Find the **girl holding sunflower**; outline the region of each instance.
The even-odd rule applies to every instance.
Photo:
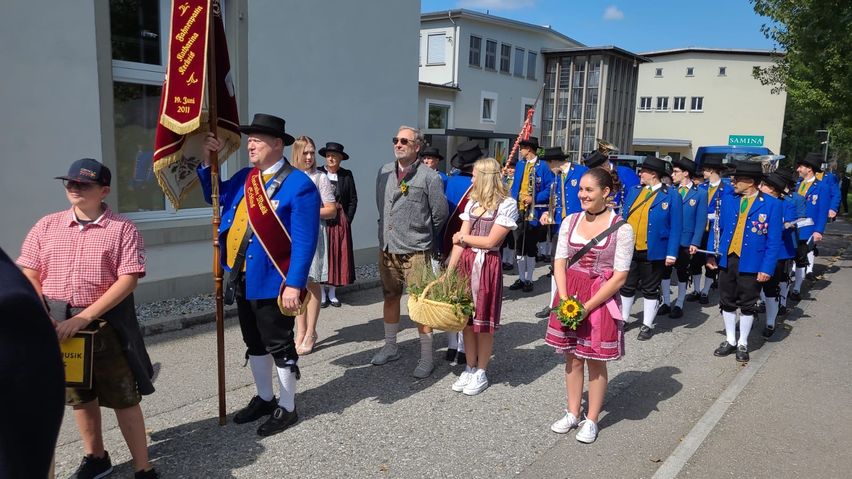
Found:
[[[448,264],[448,270],[458,267],[459,273],[469,278],[475,311],[463,332],[467,364],[465,370],[452,386],[452,390],[469,395],[477,395],[489,386],[485,371],[491,357],[493,346],[493,335],[500,322],[503,283],[500,247],[508,233],[517,227],[518,214],[517,203],[509,194],[501,178],[500,164],[493,158],[483,158],[474,163],[470,197],[460,218],[462,222],[461,229],[453,235],[453,247]]]
[[[619,359],[624,353],[623,321],[620,312],[618,291],[626,280],[633,253],[634,234],[632,228],[607,205],[607,199],[614,190],[613,180],[609,172],[599,167],[588,170],[580,180],[579,197],[583,211],[569,215],[563,220],[558,236],[554,265],[554,276],[559,297],[553,301],[554,311],[550,317],[545,340],[566,358],[565,374],[568,407],[563,417],[551,425],[551,431],[562,434],[578,426],[577,441],[592,443],[597,438],[597,422],[603,403],[608,380],[606,361]],[[585,420],[580,420],[585,368],[589,375],[588,409]],[[593,239],[606,232],[618,223],[622,223],[579,258],[569,261]],[[579,321],[563,321],[577,311],[582,315]]]

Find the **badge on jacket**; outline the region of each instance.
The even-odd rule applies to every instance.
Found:
[[[690,201],[689,199],[689,205],[690,207],[694,207],[696,205],[696,201],[695,199],[691,199]]]
[[[767,215],[765,214],[759,214],[758,217],[758,221],[759,223],[763,223],[766,221]]]
[[[812,205],[817,205],[818,195],[812,195],[812,200],[811,198]]]
[[[572,187],[576,187],[577,185],[577,179],[572,179],[570,183]]]
[[[663,210],[667,210],[668,206],[668,203],[667,202],[663,202],[661,205],[661,206]]]
[[[279,200],[270,200],[271,204],[274,209],[277,209],[279,205]]]

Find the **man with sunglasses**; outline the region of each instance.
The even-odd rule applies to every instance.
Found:
[[[101,406],[113,409],[131,454],[137,478],[159,477],[149,463],[144,420],[140,404],[141,396],[154,393],[152,382],[153,368],[147,353],[137,321],[132,293],[139,279],[145,275],[145,252],[141,236],[132,221],[111,211],[104,202],[110,191],[111,171],[95,159],[81,159],[72,164],[66,176],[56,177],[63,181],[70,209],[45,216],[34,226],[25,239],[17,264],[49,306],[59,341],[64,341],[82,330],[93,332],[92,388],[66,388],[66,404],[72,406],[85,453],[76,477],[85,478],[102,477],[112,472],[112,464],[104,446],[101,428]]]
[[[395,160],[382,166],[378,173],[376,181],[376,199],[378,212],[379,270],[384,299],[383,312],[385,344],[372,358],[371,365],[382,365],[400,358],[397,343],[400,314],[400,302],[405,284],[410,283],[412,273],[416,273],[431,261],[433,251],[437,246],[434,240],[448,217],[448,204],[444,193],[442,180],[435,170],[423,166],[418,155],[423,143],[423,136],[419,129],[402,125],[392,140]],[[413,374],[416,378],[427,378],[434,368],[432,330],[419,324],[421,355]]]

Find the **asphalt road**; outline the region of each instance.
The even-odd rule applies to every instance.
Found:
[[[403,359],[381,367],[369,366],[369,360],[382,344],[381,297],[379,289],[361,291],[342,298],[346,306],[321,310],[318,349],[300,360],[302,375],[296,402],[301,421],[291,429],[270,438],[256,436],[256,425],[217,425],[215,334],[211,324],[146,338],[152,360],[160,364],[156,393],[143,399],[153,462],[163,477],[467,477],[667,477],[847,477],[851,467],[852,392],[849,312],[852,307],[852,255],[842,252],[852,235],[848,222],[833,226],[824,244],[817,271],[824,279],[806,284],[807,298],[789,314],[774,340],[764,345],[759,322],[750,336],[751,364],[742,367],[731,358],[715,358],[711,353],[724,337],[715,292],[708,307],[688,302],[683,319],[658,318],[658,333],[648,342],[637,342],[635,329],[627,333],[626,357],[609,365],[610,384],[597,442],[589,446],[575,441],[574,434],[556,435],[548,427],[565,408],[563,362],[543,341],[546,322],[533,317],[546,301],[550,278],[541,278],[530,295],[506,291],[503,322],[488,375],[493,385],[473,398],[449,390],[461,369],[442,360],[446,335],[436,333],[436,370],[422,381],[411,377],[419,352],[416,330],[406,317],[399,338]],[[237,324],[230,320],[226,329],[226,363],[228,411],[231,415],[255,394],[250,372],[243,364],[244,349]],[[56,453],[57,477],[71,476],[83,453],[70,411],[65,418]],[[105,442],[116,466],[114,477],[132,477],[130,457],[111,412],[104,409]],[[547,268],[538,267],[536,277],[540,278]]]

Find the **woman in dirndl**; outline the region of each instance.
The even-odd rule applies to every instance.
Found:
[[[603,404],[608,379],[606,362],[622,358],[624,351],[623,319],[620,313],[619,290],[626,280],[633,254],[634,234],[630,225],[625,222],[568,267],[569,261],[591,240],[622,220],[607,204],[607,199],[615,188],[611,173],[597,166],[587,171],[581,178],[579,196],[583,212],[571,214],[563,220],[559,233],[554,262],[554,276],[559,297],[554,299],[554,308],[563,299],[574,296],[583,304],[585,311],[583,319],[575,331],[564,325],[551,312],[545,342],[566,356],[565,375],[568,407],[563,417],[552,424],[551,431],[562,434],[575,427],[580,427],[575,439],[588,444],[596,440],[598,418]],[[588,368],[589,385],[587,418],[581,421],[581,401],[584,384],[584,366]]]
[[[328,276],[327,252],[328,246],[328,237],[324,220],[334,219],[337,211],[333,188],[326,174],[318,170],[316,164],[316,150],[314,141],[308,136],[299,136],[292,145],[293,166],[302,171],[310,177],[319,191],[322,203],[320,210],[319,235],[317,245],[309,271],[307,288],[310,293],[304,314],[296,316],[296,347],[298,355],[306,355],[311,353],[316,343],[317,337],[316,328],[320,307],[321,283],[326,281]]]
[[[319,155],[325,157],[325,164],[318,169],[325,173],[334,189],[337,208],[337,214],[335,218],[327,220],[328,244],[328,278],[322,289],[322,298],[321,307],[333,306],[340,307],[341,303],[336,296],[336,287],[352,284],[355,280],[355,269],[351,226],[356,212],[358,199],[353,175],[351,171],[341,166],[341,162],[349,159],[349,155],[345,153],[343,144],[332,142],[327,142],[325,147],[319,150]]]
[[[475,311],[463,331],[464,342],[466,350],[466,367],[452,387],[453,391],[460,392],[470,396],[478,394],[489,386],[486,370],[492,354],[494,334],[500,322],[503,283],[500,247],[505,237],[517,227],[518,214],[517,205],[502,182],[499,162],[492,158],[483,158],[474,163],[470,199],[460,217],[463,222],[460,230],[453,235],[453,247],[447,269],[457,268],[461,274],[469,278]]]

